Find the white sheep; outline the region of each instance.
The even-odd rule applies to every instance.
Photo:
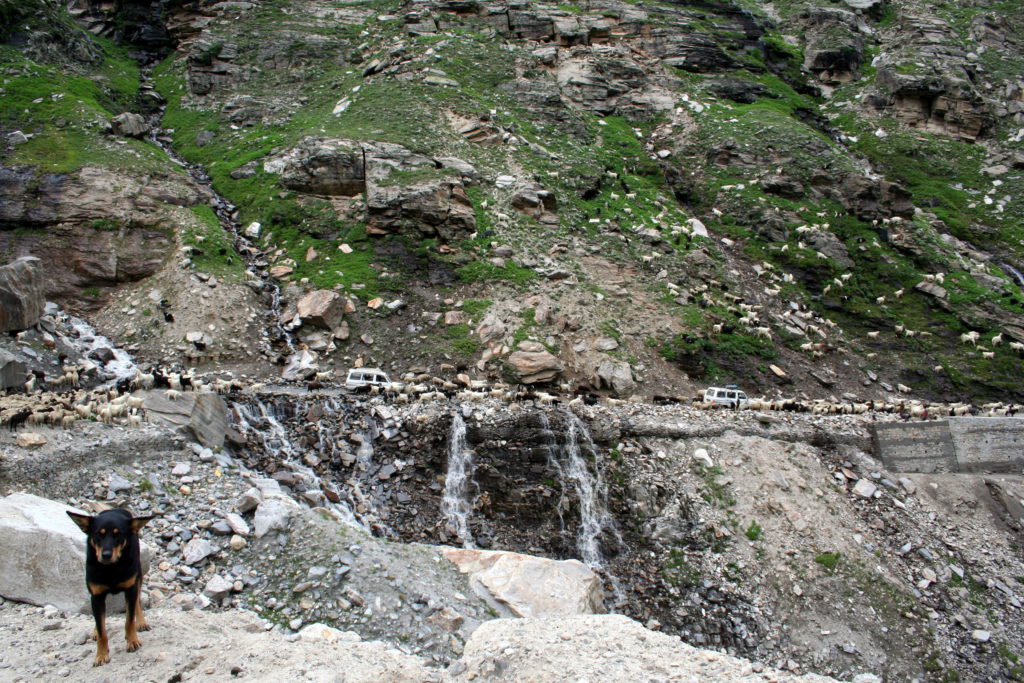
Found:
[[[972,344],[976,346],[977,342],[980,338],[980,333],[974,330],[967,332],[960,335],[960,339],[961,343],[966,344]]]

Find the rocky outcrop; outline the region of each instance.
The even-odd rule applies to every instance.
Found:
[[[804,68],[815,74],[820,81],[832,85],[848,83],[856,79],[865,56],[865,41],[862,25],[863,21],[852,11],[834,8],[821,8],[817,7],[802,11],[798,19],[805,28],[807,41],[804,53]]]
[[[471,165],[459,159],[425,157],[397,144],[311,137],[303,140],[284,154],[265,161],[264,171],[281,174],[281,185],[301,193],[346,197],[365,195],[367,229],[372,234],[387,234],[412,229],[428,237],[436,237],[445,242],[455,241],[472,233],[476,226],[474,209],[465,191],[463,177],[472,177],[476,173]]]
[[[36,324],[43,312],[45,304],[42,265],[38,257],[26,256],[0,267],[0,332],[7,332],[24,330]]]
[[[88,166],[69,174],[42,174],[29,167],[2,166],[0,170],[0,221],[24,229],[0,231],[0,251],[7,250],[36,255],[49,266],[42,290],[48,299],[82,299],[82,288],[134,281],[156,273],[171,256],[175,244],[174,233],[176,227],[196,218],[180,209],[204,201],[204,194],[185,176],[170,172],[139,175]]]
[[[600,579],[590,568],[576,560],[558,561],[510,552],[468,549],[442,548],[442,554],[463,572],[469,575],[471,583],[481,585],[509,617],[547,617],[603,613],[603,592]]]
[[[978,89],[980,85],[974,75],[984,69],[977,64],[978,54],[966,52],[962,40],[946,21],[936,16],[909,12],[902,15],[898,34],[901,38],[878,67],[876,81],[882,93],[874,102],[877,108],[893,115],[907,126],[971,141],[989,132],[995,115]]]
[[[520,346],[520,350],[515,351],[508,356],[506,360],[521,383],[526,384],[533,384],[549,382],[554,379],[564,370],[564,366],[556,356],[545,350],[541,344],[523,342]]]

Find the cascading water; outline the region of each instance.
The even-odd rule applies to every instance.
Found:
[[[559,473],[562,483],[563,497],[559,507],[564,508],[566,504],[566,489],[571,486],[579,501],[580,525],[577,534],[577,548],[584,563],[594,569],[603,567],[604,561],[600,545],[600,535],[608,530],[619,536],[614,521],[607,509],[607,488],[603,478],[603,462],[590,436],[589,431],[579,418],[571,411],[566,409],[561,412],[566,424],[565,441],[563,447],[553,452],[552,464]],[[588,466],[583,454],[584,450],[593,457],[593,472]]]
[[[455,410],[448,436],[448,452],[447,471],[442,502],[442,511],[449,521],[450,525],[466,548],[474,548],[474,540],[468,524],[469,515],[472,509],[471,490],[476,487],[473,478],[474,467],[473,452],[469,447],[466,438],[466,425],[460,412]]]
[[[300,405],[297,400],[289,407],[302,408],[294,412],[307,416],[313,409],[318,409],[325,415],[335,416],[333,426],[324,419],[312,422],[302,419],[302,423],[314,425],[315,441],[311,437],[302,445],[297,445],[287,423],[287,416],[279,412],[274,404],[255,399],[248,402],[237,401],[232,404],[233,424],[254,450],[270,455],[275,462],[287,463],[288,469],[307,482],[322,483],[316,472],[306,463],[320,461],[330,461],[336,456],[337,433],[344,429],[344,421],[335,417],[343,414],[341,407],[332,399],[321,401],[322,405]],[[368,510],[361,492],[354,488],[347,492],[348,500],[342,499],[342,492],[338,492],[337,502],[321,500],[320,504],[336,511],[343,522],[369,531],[372,524],[372,511]],[[364,509],[364,514],[358,516],[353,509]]]
[[[1007,263],[1002,263],[1001,267],[1004,271],[1009,273],[1015,280],[1020,288],[1024,288],[1024,275],[1013,266]]]
[[[237,207],[213,188],[211,178],[203,167],[187,162],[173,149],[172,142],[160,125],[165,106],[161,104],[149,112],[148,120],[151,125],[150,141],[166,153],[171,160],[186,169],[194,181],[208,192],[212,199],[211,206],[223,230],[232,236],[234,249],[247,265],[247,271],[262,283],[262,290],[266,293],[269,306],[266,316],[272,321],[277,338],[286,348],[290,359],[295,355],[296,349],[292,333],[281,323],[281,288],[268,272],[269,262],[264,258],[264,254],[246,235],[237,219],[238,213]],[[153,63],[144,66],[140,71],[143,86],[152,90],[151,72]]]
[[[98,334],[92,326],[84,320],[71,315],[67,315],[67,323],[77,336],[73,339],[74,344],[85,357],[90,357],[93,352],[101,349],[108,350],[114,357],[102,365],[102,369],[108,378],[108,383],[114,383],[134,376],[137,371],[137,366],[131,356],[102,335]]]

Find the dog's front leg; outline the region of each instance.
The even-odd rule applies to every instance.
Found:
[[[110,661],[108,641],[105,625],[106,609],[106,593],[100,593],[98,594],[94,592],[91,596],[91,605],[95,623],[97,643],[97,652],[92,666],[100,666]]]

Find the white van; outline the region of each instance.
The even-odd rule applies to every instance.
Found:
[[[386,373],[380,369],[372,368],[352,368],[348,372],[345,382],[345,388],[356,391],[368,391],[374,387],[383,388],[391,384],[391,381]]]
[[[748,398],[744,392],[739,390],[736,385],[728,385],[724,387],[710,387],[705,390],[703,400],[706,403],[712,403],[738,409],[746,409],[749,404]]]

